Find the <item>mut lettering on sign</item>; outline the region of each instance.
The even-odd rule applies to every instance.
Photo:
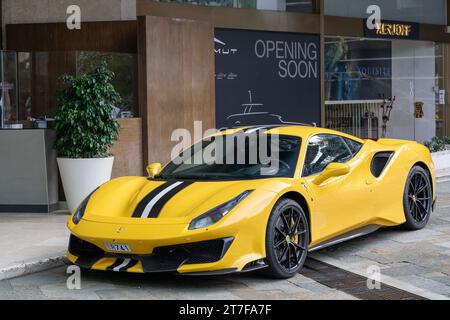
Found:
[[[377,23],[373,29],[368,28],[366,23],[364,22],[365,37],[387,38],[402,39],[419,39],[419,24],[415,23],[407,23],[388,21],[382,21],[379,23]]]

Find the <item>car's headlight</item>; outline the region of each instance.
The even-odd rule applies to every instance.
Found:
[[[78,224],[84,215],[87,205],[90,199],[93,194],[98,188],[86,197],[78,207],[75,212],[72,218],[72,221],[75,225]]]
[[[238,204],[250,194],[254,190],[247,190],[242,193],[236,197],[227,202],[212,209],[192,220],[189,226],[189,230],[193,230],[201,228],[207,227],[214,224],[220,220]]]

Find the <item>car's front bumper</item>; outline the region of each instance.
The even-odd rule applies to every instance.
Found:
[[[254,213],[246,219],[230,219],[211,227],[200,230],[188,230],[188,224],[176,223],[166,223],[161,220],[144,221],[140,220],[136,223],[132,220],[116,222],[82,220],[79,224],[75,225],[69,220],[68,227],[72,234],[67,257],[71,262],[84,268],[96,270],[108,270],[139,273],[164,272],[175,272],[184,274],[227,273],[246,270],[255,267],[255,262],[265,258],[265,232],[267,215]],[[131,252],[115,252],[110,250],[106,244],[125,244],[131,248]]]
[[[221,260],[229,249],[234,240],[233,237],[183,244],[174,245],[155,248],[151,254],[113,253],[105,251],[93,244],[71,235],[69,243],[68,256],[69,260],[77,265],[87,269],[106,270],[121,272],[137,272],[146,273],[169,272],[177,272],[183,266],[209,264],[216,263]],[[236,271],[236,268],[227,268],[229,269],[215,270],[225,273]]]

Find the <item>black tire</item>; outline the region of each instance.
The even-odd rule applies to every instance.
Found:
[[[264,269],[265,273],[272,278],[280,279],[284,279],[292,277],[300,271],[306,259],[309,241],[309,226],[307,218],[303,209],[296,201],[289,199],[280,199],[273,208],[269,219],[266,231],[266,263],[268,267]]]
[[[411,230],[419,230],[425,227],[429,220],[432,210],[432,204],[433,200],[432,187],[429,175],[421,166],[414,166],[409,173],[405,186],[403,201],[404,212],[406,221],[402,226],[404,229]]]

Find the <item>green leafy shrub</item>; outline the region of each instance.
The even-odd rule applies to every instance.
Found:
[[[426,141],[424,144],[430,151],[431,152],[435,152],[447,150],[450,150],[450,137],[438,138],[440,137],[433,137],[430,141]]]
[[[58,93],[59,105],[55,117],[55,128],[57,135],[54,147],[59,157],[74,158],[98,158],[108,156],[111,147],[118,137],[119,125],[114,115],[114,108],[120,104],[121,98],[111,83],[115,75],[107,67],[106,62],[101,62],[86,73],[77,77],[70,75],[62,75],[61,80],[65,88]]]

